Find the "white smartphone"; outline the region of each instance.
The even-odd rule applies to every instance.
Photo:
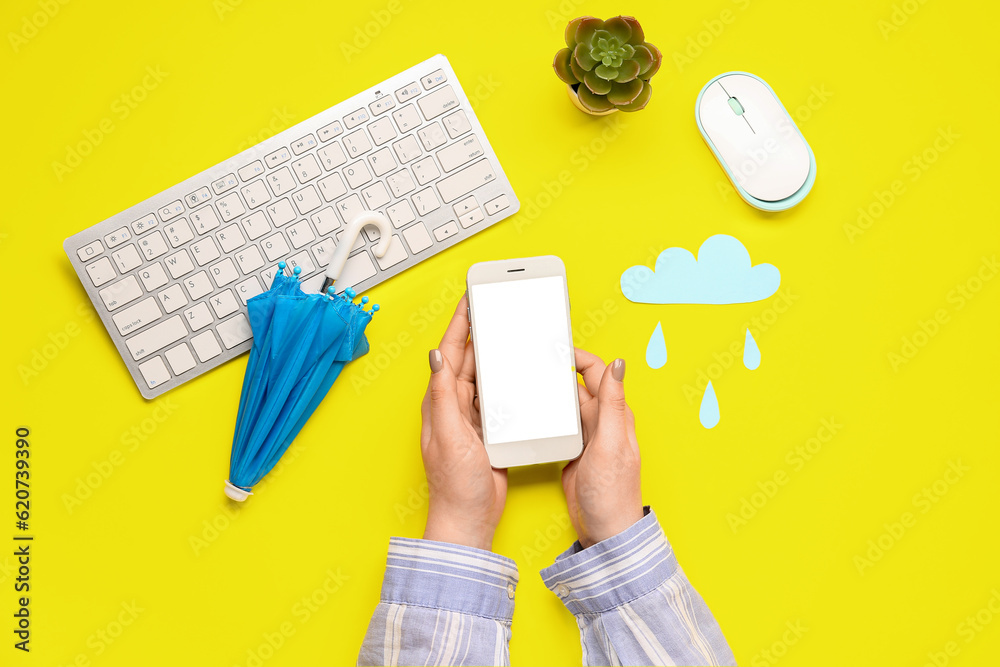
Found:
[[[476,377],[484,441],[492,467],[501,468],[574,459],[582,453],[583,444],[565,267],[557,256],[527,258],[478,263],[468,270],[469,315],[476,362]]]

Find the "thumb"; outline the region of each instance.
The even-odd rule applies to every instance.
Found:
[[[627,412],[628,408],[625,398],[623,382],[625,371],[625,361],[619,358],[607,367],[602,377],[598,393],[598,428],[602,430],[608,429],[614,432],[624,432],[627,425]]]
[[[453,423],[461,418],[461,413],[459,408],[456,375],[447,358],[438,349],[434,349],[429,352],[429,363],[431,370],[431,375],[429,385],[430,410],[431,425],[440,428]]]

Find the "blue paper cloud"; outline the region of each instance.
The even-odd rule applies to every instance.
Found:
[[[630,267],[621,276],[621,290],[632,302],[658,304],[721,304],[746,303],[764,299],[774,294],[780,285],[780,274],[777,268],[770,264],[751,265],[749,253],[740,241],[729,235],[716,235],[707,239],[699,248],[697,260],[688,250],[678,247],[668,248],[659,254],[653,271],[643,265]]]

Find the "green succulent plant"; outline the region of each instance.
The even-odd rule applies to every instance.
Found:
[[[629,112],[644,109],[651,96],[650,80],[660,67],[662,55],[658,48],[644,40],[644,32],[635,17],[619,16],[604,21],[588,15],[571,20],[564,33],[567,47],[558,51],[552,64],[556,74],[564,83],[574,86],[580,103],[587,109],[596,113],[607,112],[616,109]]]

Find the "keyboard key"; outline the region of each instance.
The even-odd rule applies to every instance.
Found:
[[[473,134],[435,153],[445,172],[449,172],[474,159],[484,155],[484,151],[477,136]]]
[[[371,258],[367,252],[361,252],[349,258],[340,277],[336,282],[338,292],[342,292],[344,288],[354,286],[376,275],[377,270]]]
[[[263,250],[269,261],[277,261],[285,255],[289,253],[289,248],[281,233],[278,233],[266,239],[262,243]]]
[[[230,349],[252,338],[252,330],[245,314],[241,313],[236,316],[218,325],[216,329],[225,347]]]
[[[217,317],[221,318],[239,310],[240,306],[232,290],[228,289],[215,295],[210,300],[211,305]]]
[[[340,122],[340,121],[334,121],[318,130],[317,134],[321,142],[324,142],[329,140],[344,132]]]
[[[271,228],[263,211],[258,211],[240,221],[247,236],[250,240],[255,240],[270,232]]]
[[[447,80],[444,72],[440,68],[428,75],[421,78],[421,82],[424,88],[428,90],[443,83]]]
[[[215,211],[211,206],[206,206],[190,214],[190,219],[198,234],[203,234],[216,228],[221,224]]]
[[[393,158],[391,151],[386,147],[372,154],[368,159],[376,176],[380,177],[396,168],[397,164]]]
[[[314,187],[310,185],[294,193],[292,196],[293,201],[300,214],[304,215],[320,207],[322,202]]]
[[[212,195],[207,187],[202,187],[197,190],[185,196],[185,201],[191,209],[202,204],[210,200]]]
[[[315,240],[315,236],[307,220],[303,220],[287,228],[288,238],[294,248],[297,249]]]
[[[235,174],[228,174],[228,175],[213,182],[212,187],[216,194],[221,194],[237,186],[239,184]]]
[[[99,260],[87,266],[86,270],[92,281],[95,287],[99,287],[112,279],[117,275],[109,258],[104,257]]]
[[[265,263],[260,251],[256,245],[252,245],[236,253],[235,257],[241,271],[246,275],[262,267]]]
[[[81,261],[87,261],[93,257],[95,257],[104,251],[103,246],[99,240],[96,240],[82,247],[77,250],[77,254]]]
[[[211,237],[207,237],[192,245],[190,249],[198,266],[203,266],[219,257],[220,253],[214,241]]]
[[[335,250],[335,244],[331,238],[326,238],[321,242],[312,247],[313,254],[316,258],[317,262],[320,267],[326,267],[328,264]]]
[[[188,301],[180,285],[176,284],[158,293],[157,297],[165,312],[170,313],[175,311],[187,305]]]
[[[398,128],[401,133],[405,133],[414,129],[420,125],[421,120],[416,108],[412,103],[392,113],[392,117],[395,121]]]
[[[135,276],[129,276],[124,279],[110,285],[104,289],[100,290],[99,294],[107,309],[112,311],[142,296],[143,292]]]
[[[475,196],[468,196],[452,206],[457,217],[463,215],[479,207],[478,203]]]
[[[186,251],[182,250],[169,256],[165,259],[167,268],[173,278],[177,279],[194,269],[194,267]]]
[[[368,125],[367,128],[373,140],[376,145],[381,145],[397,137],[397,135],[392,123],[388,117],[383,117]]]
[[[191,300],[195,301],[210,293],[213,289],[212,285],[205,270],[199,272],[187,278],[183,281],[184,285],[187,290]]]
[[[480,208],[476,208],[471,211],[459,217],[459,222],[463,228],[467,228],[483,220],[485,216]]]
[[[458,234],[458,224],[454,221],[450,221],[434,229],[433,233],[437,241],[441,242]]]
[[[351,188],[356,189],[372,180],[373,177],[367,165],[364,161],[358,161],[344,168],[343,172]]]
[[[439,122],[434,123],[421,129],[417,133],[426,151],[429,151],[443,145],[447,142],[447,138]]]
[[[464,110],[460,110],[445,117],[443,120],[444,125],[449,136],[454,139],[463,134],[471,129],[471,125]]]
[[[189,347],[184,342],[182,344],[165,352],[164,356],[169,364],[171,369],[175,375],[179,375],[195,367],[196,363]],[[147,364],[153,362],[146,362]]]
[[[416,212],[421,216],[425,216],[430,212],[440,207],[440,203],[434,193],[433,188],[427,188],[412,195],[412,199]]]
[[[310,154],[305,156],[291,165],[294,172],[300,183],[304,184],[312,180],[322,174],[322,170],[314,157]]]
[[[295,155],[300,155],[306,151],[316,147],[318,144],[314,136],[310,134],[293,142],[291,146],[292,150]]]
[[[210,268],[210,271],[214,280],[218,287],[222,287],[238,279],[239,273],[231,258],[227,258]]]
[[[337,202],[336,207],[341,217],[345,224],[349,224],[356,216],[365,210],[361,202],[360,197],[356,194],[352,194],[346,198]]]
[[[310,256],[307,251],[303,251],[287,259],[288,268],[292,270],[297,267],[301,267],[302,270],[300,275],[305,276],[317,270]]]
[[[458,107],[459,102],[451,86],[446,86],[418,99],[417,103],[422,113],[427,120],[431,120],[452,109]]]
[[[412,253],[419,253],[432,246],[432,242],[425,226],[423,223],[419,222],[403,230],[402,234],[409,248]]]
[[[234,192],[216,201],[216,205],[223,221],[229,221],[245,213],[246,211],[238,194]]]
[[[191,240],[194,236],[192,231],[186,220],[182,218],[167,225],[164,230],[172,247],[176,248]]]
[[[236,294],[245,306],[249,299],[262,293],[264,290],[256,276],[252,276],[247,279],[235,285]]]
[[[127,227],[123,227],[109,234],[104,237],[104,243],[109,248],[115,247],[131,239],[132,236]]]
[[[264,270],[260,275],[263,280],[265,285],[273,285],[274,279],[275,277],[280,271],[277,265],[274,265]]]
[[[273,168],[291,159],[291,152],[286,148],[282,148],[275,151],[265,157],[265,162],[269,168]]]
[[[376,116],[381,114],[395,107],[395,102],[391,96],[384,96],[369,104],[369,108],[372,114]]]
[[[282,196],[294,189],[296,185],[291,173],[287,167],[282,168],[269,174],[267,180],[269,186],[276,197]]]
[[[295,218],[295,214],[290,202],[286,197],[273,204],[267,206],[266,210],[274,226],[281,226],[289,222]]]
[[[168,280],[166,273],[161,262],[157,262],[145,268],[138,272],[140,278],[146,290],[151,291],[166,284]]]
[[[376,181],[374,184],[362,190],[363,199],[367,208],[371,210],[375,210],[390,202],[390,197],[384,185],[381,181]]]
[[[262,175],[264,172],[264,167],[261,161],[257,160],[239,169],[237,173],[244,182],[247,182],[258,176]]]
[[[219,355],[222,350],[213,332],[210,330],[191,338],[191,343],[199,360],[203,363]]]
[[[161,232],[157,231],[156,232],[143,238],[139,242],[139,246],[147,261],[155,258],[167,252],[168,248]]]
[[[142,218],[131,223],[131,227],[134,233],[137,235],[157,226],[159,222],[158,218],[153,214],[150,214]]]
[[[351,129],[369,120],[369,113],[363,108],[356,111],[344,118],[344,123],[347,129]]]
[[[161,318],[162,314],[160,309],[157,305],[155,298],[150,297],[115,314],[112,318],[120,334],[125,335]]]
[[[407,200],[402,200],[387,208],[387,216],[396,228],[400,228],[407,224],[415,219],[415,215],[412,208]]]
[[[184,205],[180,200],[176,200],[158,210],[158,214],[161,220],[165,222],[174,218],[184,212]]]
[[[326,236],[340,226],[340,222],[335,213],[331,207],[326,207],[311,216],[311,219],[316,230],[322,236]]]
[[[405,169],[389,176],[386,180],[391,190],[396,197],[400,197],[415,189],[416,187],[408,171]]]
[[[141,359],[185,337],[188,332],[180,315],[175,316],[131,337],[124,342],[135,360]]]
[[[345,148],[348,156],[352,158],[356,157],[366,152],[372,148],[371,144],[366,134],[362,128],[355,132],[345,136],[343,142]]]
[[[138,367],[148,387],[153,388],[170,380],[170,375],[161,357],[158,356],[142,364]]]
[[[411,100],[420,94],[421,90],[415,81],[396,91],[396,96],[399,100],[401,104]]]
[[[496,177],[488,160],[484,159],[460,171],[437,182],[437,188],[445,202],[449,203],[467,194],[476,188],[487,183],[494,181]]]
[[[339,143],[334,143],[318,151],[321,162],[325,169],[329,171],[345,163],[347,159],[343,149]]]
[[[440,172],[438,170],[434,160],[430,155],[412,164],[413,173],[419,185],[424,185],[440,176]]]
[[[123,274],[141,265],[142,261],[138,251],[135,246],[130,244],[118,251],[114,252],[111,256],[119,272]]]
[[[242,188],[241,192],[248,206],[252,209],[256,208],[268,202],[271,198],[262,180],[257,180]]]
[[[317,182],[320,191],[325,201],[330,202],[346,193],[347,189],[339,173],[334,173],[324,178]]]
[[[415,138],[411,135],[405,137],[401,140],[393,144],[393,148],[401,163],[406,163],[415,159],[421,155],[420,147]]]
[[[214,320],[207,304],[200,303],[183,312],[183,316],[192,331],[197,331],[211,324]]]
[[[246,244],[246,242],[240,227],[235,223],[220,230],[216,235],[224,253],[229,253]]]
[[[382,270],[388,269],[403,261],[408,256],[403,244],[398,235],[393,235],[388,249],[382,258],[376,257],[378,264]]]
[[[509,203],[507,195],[503,194],[486,203],[484,207],[488,215],[493,215],[509,207]]]

